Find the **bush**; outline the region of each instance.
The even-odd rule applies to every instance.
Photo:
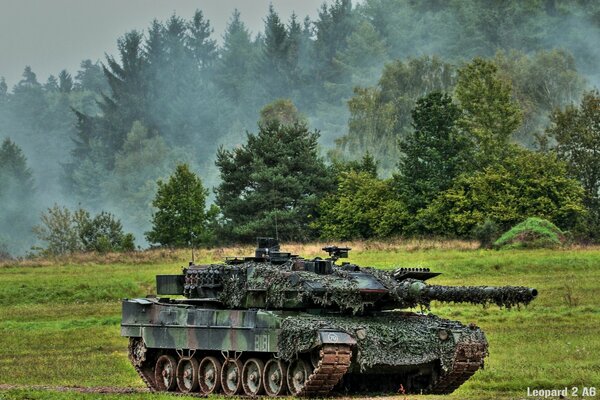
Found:
[[[390,180],[381,180],[367,172],[348,171],[340,173],[337,191],[328,195],[319,204],[320,218],[310,226],[319,230],[323,239],[367,239],[375,237],[383,237],[398,233],[402,228],[408,217],[405,206],[395,199],[391,187]]]
[[[513,148],[513,154],[505,159],[501,164],[491,165],[471,175],[462,175],[456,179],[452,187],[443,192],[424,209],[419,212],[417,217],[423,225],[426,233],[465,237],[471,234],[475,227],[484,223],[487,218],[493,220],[504,230],[533,215],[547,219],[564,228],[571,229],[585,214],[585,208],[583,204],[583,189],[577,180],[568,178],[566,165],[551,154],[536,153],[523,149]]]
[[[34,227],[34,232],[40,241],[45,242],[45,247],[37,248],[42,254],[53,256],[81,252],[96,251],[100,253],[124,251],[130,251],[134,249],[134,238],[132,234],[124,234],[121,222],[112,214],[104,211],[92,218],[89,212],[81,208],[72,212],[68,208],[55,205],[41,215],[41,225]]]
[[[476,226],[473,230],[473,237],[480,242],[480,247],[485,248],[490,248],[496,239],[497,239],[500,232],[500,228],[496,222],[490,219],[486,219],[483,223]]]
[[[525,220],[504,233],[494,244],[494,248],[509,248],[513,249],[526,248],[554,248],[562,246],[566,241],[566,235],[558,227],[548,220],[533,217]]]

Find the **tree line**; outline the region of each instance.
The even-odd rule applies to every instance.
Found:
[[[302,241],[318,239],[364,239],[403,236],[426,236],[474,238],[488,245],[505,230],[533,216],[550,220],[580,241],[598,240],[598,188],[600,177],[596,147],[600,137],[600,92],[587,92],[580,105],[554,110],[537,151],[509,142],[519,126],[523,114],[516,101],[512,99],[510,83],[500,79],[497,69],[491,61],[477,58],[461,69],[455,90],[451,94],[434,91],[419,99],[412,111],[412,131],[398,143],[401,155],[394,175],[386,180],[379,177],[377,163],[368,152],[358,161],[338,161],[326,164],[317,149],[318,131],[311,131],[290,100],[278,101],[264,108],[257,133],[248,133],[245,144],[232,150],[218,149],[216,164],[220,172],[221,183],[215,188],[215,204],[207,205],[208,190],[187,164],[178,165],[167,181],[159,180],[153,202],[152,229],[145,234],[148,241],[158,246],[181,247],[250,241],[261,235],[273,235],[287,241]],[[110,240],[107,233],[101,242],[113,250],[126,249],[123,245],[132,241],[119,232],[118,240]],[[49,232],[61,217],[55,207],[43,215],[45,230]],[[102,212],[90,224],[100,231],[108,216]],[[78,213],[87,214],[80,210],[73,214],[74,226],[79,230]],[[46,252],[57,253],[49,239]]]
[[[118,40],[118,52],[101,62],[85,61],[74,75],[64,70],[41,84],[30,67],[25,68],[23,79],[11,89],[0,78],[0,135],[6,139],[7,165],[27,161],[9,181],[1,190],[3,220],[14,221],[0,225],[0,243],[14,254],[23,254],[35,240],[31,230],[41,212],[56,203],[98,215],[104,211],[122,221],[122,230],[134,232],[139,243],[161,243],[157,236],[145,237],[152,231],[158,180],[164,183],[182,163],[201,178],[205,200],[216,204],[204,211],[206,232],[194,227],[195,242],[244,240],[276,230],[284,238],[303,240],[318,237],[362,237],[423,234],[468,235],[486,220],[475,213],[467,218],[458,197],[486,203],[472,188],[491,185],[492,172],[504,167],[503,174],[548,162],[549,175],[568,177],[583,184],[582,199],[572,194],[572,215],[557,196],[537,208],[545,210],[555,207],[565,220],[593,218],[597,188],[582,173],[581,163],[591,156],[583,150],[576,160],[570,130],[552,130],[566,120],[584,119],[582,100],[595,94],[586,90],[597,77],[594,67],[599,55],[592,44],[599,31],[600,6],[595,2],[434,2],[368,0],[354,7],[349,0],[337,0],[322,6],[315,21],[293,15],[283,22],[272,5],[268,10],[263,31],[253,37],[237,11],[233,12],[219,46],[209,22],[199,10],[189,19],[174,15],[164,21],[154,20],[145,31],[129,31]],[[364,209],[350,193],[364,189],[371,200],[388,199],[382,212]],[[499,207],[479,205],[500,228],[512,222]],[[479,89],[490,84],[485,101],[504,104],[504,108],[482,111]],[[423,148],[428,148],[431,160],[410,164]],[[378,219],[360,215],[367,210],[375,216],[390,215],[384,222],[367,222]],[[437,115],[437,126],[423,126],[432,114]],[[570,180],[561,183],[561,193],[572,190]],[[506,192],[524,187],[520,177]],[[342,218],[355,208],[354,223]],[[256,130],[256,119],[263,109],[257,134],[243,134]],[[354,227],[343,233],[333,225]]]

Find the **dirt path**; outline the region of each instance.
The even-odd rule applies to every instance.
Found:
[[[49,391],[66,392],[89,393],[125,394],[132,393],[147,393],[150,391],[145,388],[134,388],[112,387],[90,387],[68,386],[57,386],[35,385],[22,385],[0,384],[0,390],[38,390]]]

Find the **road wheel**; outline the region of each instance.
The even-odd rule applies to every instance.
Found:
[[[181,358],[177,366],[177,384],[180,391],[184,393],[192,392],[197,390],[198,386],[198,363],[196,359],[192,358]]]
[[[168,355],[163,355],[158,358],[155,368],[155,377],[156,385],[159,391],[171,391],[175,389],[176,383],[176,372],[177,364],[175,360],[172,356]]]
[[[291,363],[288,369],[287,374],[287,381],[288,387],[292,395],[297,395],[301,392],[304,387],[307,380],[311,372],[307,362],[301,359],[297,359]]]
[[[263,372],[264,387],[267,394],[268,395],[273,397],[285,394],[286,390],[286,367],[283,361],[272,358],[265,365]]]
[[[263,393],[263,377],[264,363],[260,360],[255,358],[251,358],[244,363],[242,374],[242,383],[245,394],[249,396],[256,396]]]
[[[223,391],[226,395],[235,395],[240,393],[242,388],[242,363],[238,360],[229,359],[224,362],[221,372],[221,384]]]
[[[216,357],[208,356],[203,358],[199,365],[198,376],[200,391],[204,394],[208,395],[219,391],[221,380],[220,381],[222,364]]]

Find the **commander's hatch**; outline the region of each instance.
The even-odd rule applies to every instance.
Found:
[[[425,281],[436,276],[441,275],[441,273],[431,272],[429,268],[407,268],[403,267],[395,270],[392,274],[394,278],[398,281],[402,281],[406,279],[415,279]]]

